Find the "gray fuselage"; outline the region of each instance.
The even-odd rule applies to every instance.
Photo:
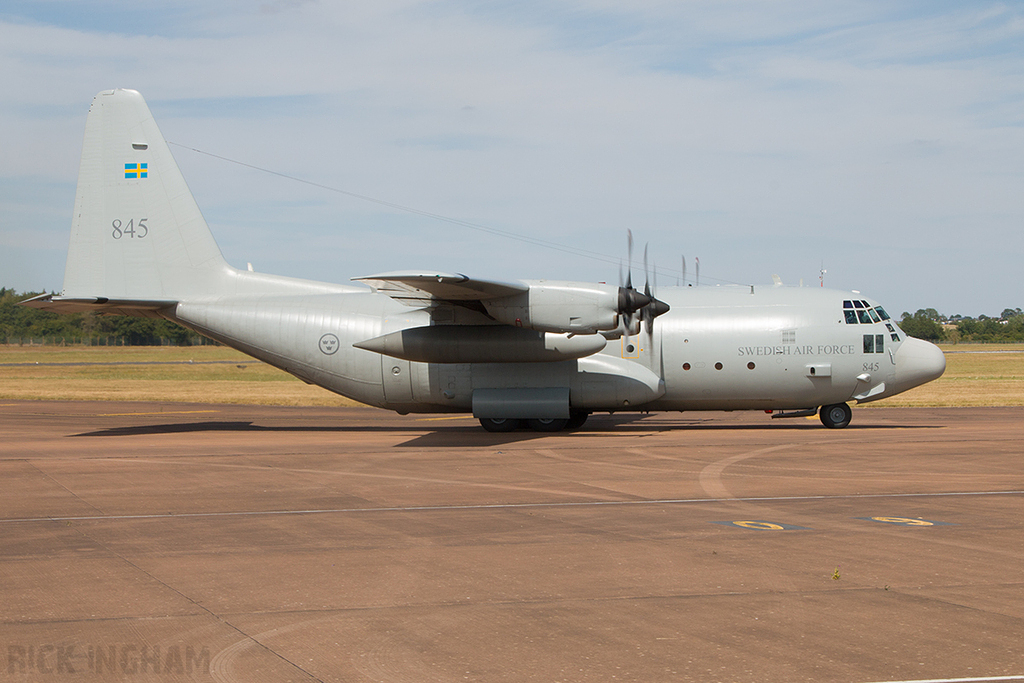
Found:
[[[446,323],[437,309],[411,308],[372,290],[262,276],[236,271],[236,277],[293,283],[294,295],[277,294],[281,286],[266,287],[267,294],[238,294],[178,303],[172,319],[308,381],[360,402],[401,412],[469,412],[473,406],[473,391],[485,389],[568,387],[572,409],[591,411],[666,410],[805,409],[839,402],[877,400],[940,376],[945,362],[936,346],[908,338],[890,320],[850,323],[844,316],[844,304],[863,301],[860,295],[816,288],[758,287],[672,287],[657,292],[671,310],[657,319],[652,336],[644,332],[610,340],[600,353],[573,360],[537,363],[418,363],[355,348],[354,344],[394,331]],[[446,314],[456,322],[483,317],[472,311],[456,310]]]

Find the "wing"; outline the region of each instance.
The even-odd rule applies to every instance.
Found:
[[[493,321],[516,327],[548,332],[578,335],[611,332],[619,328],[622,315],[626,315],[627,327],[631,327],[634,319],[639,320],[634,314],[643,309],[650,320],[668,311],[668,305],[634,289],[600,283],[542,280],[507,282],[474,279],[462,274],[439,273],[393,272],[353,279],[369,283],[378,291],[408,306],[442,310],[441,304],[449,304],[486,314]]]
[[[471,278],[463,274],[436,273],[392,272],[355,278],[353,280],[367,283],[375,289],[406,305],[415,307],[434,306],[444,302],[465,304],[484,300],[508,297],[528,292],[531,288],[528,284],[520,282],[504,282]]]

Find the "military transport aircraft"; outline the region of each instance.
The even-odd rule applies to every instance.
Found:
[[[595,411],[765,410],[775,417],[819,415],[824,426],[841,429],[851,422],[850,401],[867,402],[891,396],[941,376],[946,360],[936,345],[906,336],[879,304],[859,294],[817,288],[733,286],[678,287],[640,291],[628,280],[620,286],[551,280],[496,281],[438,272],[393,272],[357,278],[361,286],[330,284],[233,269],[224,259],[140,93],[118,88],[95,96],[87,120],[63,290],[25,302],[31,306],[59,312],[89,312],[165,318],[327,389],[360,402],[403,413],[470,412],[491,432],[526,427],[543,432],[578,427]]]

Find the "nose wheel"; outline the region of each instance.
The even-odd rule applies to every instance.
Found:
[[[842,429],[849,425],[852,417],[852,409],[845,403],[822,406],[819,411],[819,418],[824,426],[831,429]]]

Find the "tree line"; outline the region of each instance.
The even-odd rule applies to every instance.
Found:
[[[957,342],[1024,342],[1024,312],[1020,307],[1004,309],[998,318],[984,315],[973,317],[960,315],[946,316],[941,314],[934,308],[920,309],[913,313],[903,312],[899,325],[907,335],[931,341]]]
[[[0,343],[58,343],[96,345],[110,344],[127,345],[196,345],[212,343],[199,335],[169,320],[99,315],[92,313],[64,315],[16,305],[21,301],[41,294],[33,292],[19,293],[12,289],[0,288]],[[936,309],[928,308],[902,314],[899,324],[907,335],[932,341],[961,342],[1024,342],[1024,313],[1021,308],[1005,309],[998,318],[981,315],[975,317],[942,315]]]

